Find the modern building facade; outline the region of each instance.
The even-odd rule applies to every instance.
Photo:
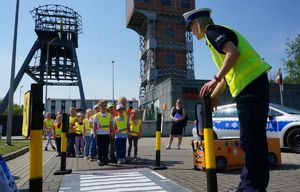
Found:
[[[49,112],[53,115],[60,111],[63,113],[69,113],[70,106],[71,107],[80,108],[81,106],[81,100],[79,99],[75,99],[57,98],[47,98],[47,110],[45,111]],[[85,100],[87,108],[91,108],[98,103],[100,99],[89,99]],[[127,101],[127,106],[134,108],[132,109],[137,109],[138,107],[138,101],[134,99]],[[113,101],[109,99],[104,99],[108,102],[113,102]],[[116,99],[113,103],[117,103]]]

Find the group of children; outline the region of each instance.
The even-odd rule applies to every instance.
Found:
[[[132,143],[134,144],[134,156],[133,160],[137,161],[138,145],[138,141],[141,137],[142,133],[141,125],[141,121],[138,117],[137,111],[126,107],[127,99],[124,97],[120,97],[116,109],[113,103],[108,103],[104,100],[100,100],[98,104],[92,109],[87,109],[84,115],[84,110],[73,108],[75,107],[70,108],[69,125],[67,136],[68,140],[67,149],[67,156],[78,156],[83,155],[85,159],[94,160],[98,155],[98,162],[99,166],[108,165],[109,162],[121,164],[126,162],[126,148],[127,138],[129,144],[127,154],[129,159],[131,155]],[[52,134],[55,139],[58,156],[60,156],[60,152],[62,120],[62,115],[58,113],[55,120],[51,120],[51,114],[47,113],[44,122],[44,132],[47,137],[47,144],[45,148],[46,151],[49,144],[55,149],[51,141]]]

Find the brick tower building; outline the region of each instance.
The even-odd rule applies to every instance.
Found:
[[[195,80],[194,69],[193,50],[192,33],[186,32],[182,14],[195,8],[195,1],[193,0],[126,0],[127,15],[126,24],[128,28],[132,29],[138,33],[140,37],[140,75],[141,81],[139,95],[141,104],[149,102],[152,100],[151,93],[154,87],[169,78],[189,80]]]

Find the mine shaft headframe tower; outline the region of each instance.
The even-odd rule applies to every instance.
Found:
[[[15,79],[13,91],[15,91],[25,73],[26,73],[39,84],[57,86],[78,86],[79,88],[81,100],[81,106],[84,110],[86,107],[85,98],[83,88],[76,51],[78,47],[78,36],[82,31],[81,16],[72,9],[64,6],[51,4],[38,7],[34,9],[30,12],[35,22],[35,31],[38,37],[22,65]],[[8,92],[0,107],[0,115],[7,106],[8,100]],[[31,62],[33,57],[35,57],[35,61]]]
[[[132,29],[140,35],[140,75],[141,81],[139,97],[140,96],[141,103],[144,103],[147,93],[151,88],[168,78],[195,79],[194,72],[193,45],[192,34],[185,31],[185,26],[182,14],[195,8],[195,0],[126,0],[127,16],[126,23],[128,28]]]

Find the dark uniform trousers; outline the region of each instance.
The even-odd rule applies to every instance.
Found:
[[[237,191],[258,192],[265,192],[269,181],[268,148],[266,134],[266,125],[268,116],[269,104],[269,85],[268,78],[266,73],[264,73],[248,85],[239,95],[234,98],[237,104],[237,108],[238,116],[240,124],[240,137],[241,145],[245,153],[245,164],[242,170],[241,177],[241,181],[239,184]]]

